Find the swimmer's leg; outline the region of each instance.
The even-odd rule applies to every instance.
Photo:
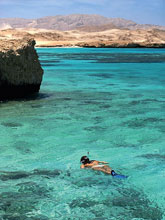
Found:
[[[105,167],[94,167],[91,169],[103,172],[106,174],[111,175],[111,168],[107,166],[103,166]]]
[[[116,178],[123,179],[125,179],[129,177],[127,176],[118,174],[113,170],[112,169],[111,174],[112,176]]]

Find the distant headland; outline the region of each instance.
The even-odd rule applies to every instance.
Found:
[[[109,18],[98,15],[77,14],[73,14],[64,16],[62,15],[47,17],[36,19],[8,18],[0,19],[0,39],[4,39],[9,40],[25,38],[31,38],[35,39],[36,43],[36,47],[96,47],[131,48],[142,47],[161,48],[165,48],[165,26],[161,26],[148,24],[138,24],[132,21],[120,18]]]

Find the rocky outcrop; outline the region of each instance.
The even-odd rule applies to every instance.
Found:
[[[42,79],[43,73],[36,51],[34,48],[35,42],[33,39],[20,39],[18,40],[1,40],[0,43],[0,100],[17,98],[24,97],[31,94],[36,93],[39,91]]]

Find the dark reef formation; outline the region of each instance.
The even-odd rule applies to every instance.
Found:
[[[0,179],[2,186],[6,181],[6,184],[12,186],[11,188],[6,187],[0,194],[0,220],[42,220],[71,219],[82,220],[81,215],[81,211],[85,210],[86,212],[91,214],[94,218],[84,218],[87,219],[98,219],[102,220],[106,219],[129,220],[133,219],[154,220],[162,220],[165,212],[150,198],[141,190],[133,185],[116,179],[116,180],[110,177],[107,178],[103,175],[96,174],[96,176],[83,176],[85,175],[77,176],[75,172],[74,174],[67,170],[61,170],[57,169],[51,170],[43,170],[37,169],[29,172],[25,171],[0,171]],[[65,211],[63,204],[61,210],[59,206],[64,194],[57,190],[51,183],[57,182],[61,182],[64,180],[70,186],[69,190],[72,190],[74,197],[66,197],[65,204],[69,209],[69,213]],[[89,196],[85,198],[78,192],[96,187],[103,190],[97,190],[97,197]],[[52,212],[54,216],[52,217]]]
[[[137,43],[132,41],[128,42],[130,41],[121,41],[115,42],[107,41],[103,41],[99,40],[101,41],[81,42],[80,42],[75,45],[79,47],[92,48],[165,48],[165,43],[155,43],[149,42],[151,43],[143,42],[139,42]]]
[[[28,39],[24,39],[14,40],[2,40],[0,43],[0,100],[12,99],[19,98],[23,98],[27,96],[38,92],[42,81],[43,71],[40,64],[35,48],[34,49],[35,41],[32,39]]]

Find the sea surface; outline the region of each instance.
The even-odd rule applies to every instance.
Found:
[[[4,102],[0,102],[0,220],[92,220],[165,220],[165,49],[107,49],[69,48],[38,48],[37,50],[44,72],[43,81],[39,95],[27,99]],[[80,158],[85,155],[89,156],[89,158],[108,162],[111,167],[118,173],[129,177],[126,179],[119,179],[94,171],[80,169]]]

